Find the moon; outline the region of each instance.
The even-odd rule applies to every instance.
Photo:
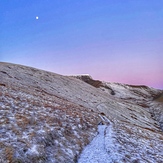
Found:
[[[40,19],[38,18],[40,17],[36,16],[36,20]]]

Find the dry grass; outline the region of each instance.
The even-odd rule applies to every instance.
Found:
[[[5,149],[6,159],[10,162],[8,163],[13,163],[13,161],[14,157],[13,159],[14,149],[11,147],[6,147]]]
[[[34,69],[16,65],[11,65],[10,68],[4,66],[4,72],[2,72],[0,80],[0,91],[1,113],[2,138],[3,142],[0,143],[0,147],[2,147],[7,159],[11,162],[13,158],[16,162],[20,162],[45,163],[49,159],[56,159],[56,162],[77,162],[77,157],[84,147],[92,140],[96,133],[98,123],[101,121],[99,114],[104,111],[97,110],[96,106],[102,102],[108,102],[106,115],[114,125],[115,131],[119,126],[123,126],[114,133],[115,138],[118,134],[124,144],[131,143],[136,148],[136,143],[133,144],[128,138],[143,139],[148,140],[148,134],[153,136],[156,131],[156,136],[159,134],[151,124],[146,124],[143,122],[138,123],[142,116],[140,112],[135,115],[130,115],[130,112],[134,111],[132,103],[138,106],[137,109],[145,109],[147,106],[141,98],[140,103],[136,103],[133,98],[121,101],[105,93],[96,88],[101,87],[102,82],[93,80],[87,81],[88,85],[76,79],[70,79],[59,75]],[[135,89],[146,89],[146,87],[137,87],[132,86],[133,91],[137,97],[142,95],[142,98],[147,97]],[[149,128],[141,128],[141,124],[146,126],[151,125]],[[131,116],[133,116],[134,125],[129,123],[132,120]],[[19,153],[20,157],[14,156],[15,152]],[[142,129],[142,133],[138,133],[138,129]],[[162,141],[157,139],[158,144]],[[150,146],[154,148],[155,147],[152,143]],[[119,116],[122,120],[118,121]],[[113,109],[111,109],[115,107],[115,113]],[[122,119],[126,118],[126,122]],[[162,140],[162,136],[160,136],[160,140]],[[101,116],[106,116],[102,114]],[[68,153],[69,150],[71,154]]]
[[[67,153],[66,155],[61,149],[63,148],[72,150],[74,154],[74,158],[72,159],[78,158],[76,152],[79,154],[84,146],[88,144],[93,137],[91,133],[96,132],[92,130],[97,123],[99,118],[97,114],[92,114],[92,109],[90,111],[83,107],[64,100],[57,97],[52,97],[46,94],[42,99],[42,95],[36,96],[30,95],[25,97],[21,97],[22,94],[16,94],[17,91],[10,89],[5,92],[5,96],[4,101],[6,103],[7,109],[4,110],[5,115],[2,124],[10,125],[11,122],[10,118],[15,120],[10,130],[8,128],[8,132],[15,135],[17,139],[17,143],[25,145],[28,150],[32,147],[33,141],[35,142],[39,141],[40,137],[37,131],[41,129],[45,132],[40,136],[44,139],[40,142],[40,148],[38,145],[38,150],[43,150],[41,149],[47,147],[53,149],[53,146],[56,146],[59,152],[59,155],[56,155],[56,159],[60,160],[64,159],[61,156],[65,155],[65,159],[69,157]],[[13,158],[13,153],[14,151],[11,143],[11,147],[6,147],[5,149],[6,159],[10,162],[13,160],[19,162],[24,161],[19,158]],[[39,160],[44,160],[44,162],[47,157],[45,153],[42,157],[40,152],[40,156],[31,156],[31,160],[35,162]],[[28,137],[22,138],[25,131]],[[54,144],[56,139],[60,144]],[[13,104],[16,106],[11,110]],[[80,128],[79,129],[78,124],[80,124]],[[76,132],[79,135],[75,135]],[[74,126],[74,129],[71,127]],[[64,146],[59,145],[63,144]],[[23,156],[25,160],[25,156]]]
[[[161,102],[163,102],[163,95],[160,96],[160,97],[156,99],[156,101]]]

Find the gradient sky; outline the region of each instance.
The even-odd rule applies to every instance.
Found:
[[[21,64],[46,70],[65,75],[78,74],[90,74],[93,78],[110,82],[116,82],[140,85],[146,85],[158,88],[163,89],[163,0],[0,0],[0,61]],[[38,21],[35,16],[39,17]]]

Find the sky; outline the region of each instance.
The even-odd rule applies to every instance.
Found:
[[[0,62],[8,62],[25,65],[49,71],[64,75],[89,74],[95,79],[111,82],[116,82],[137,85],[145,85],[156,88],[163,89],[163,0],[81,0],[7,0],[0,0]]]

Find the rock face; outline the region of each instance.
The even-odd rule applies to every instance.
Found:
[[[156,163],[163,162],[163,106],[162,97],[163,91],[143,86],[133,86],[115,83],[108,83],[92,79],[90,76],[64,76],[49,72],[29,67],[14,64],[4,63],[0,63],[0,162],[5,163],[67,163],[73,163],[77,162],[81,163],[92,162],[106,163],[119,162],[140,162],[144,163],[147,162]],[[87,157],[84,151],[91,154]],[[96,143],[100,143],[98,146]],[[91,156],[97,156],[92,158]]]

